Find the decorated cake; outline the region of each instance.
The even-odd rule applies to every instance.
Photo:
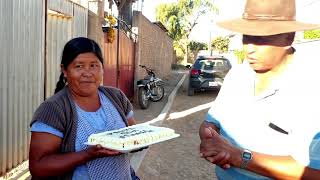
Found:
[[[168,128],[141,124],[143,125],[137,125],[131,126],[116,130],[90,135],[88,138],[88,144],[99,144],[104,147],[108,147],[114,149],[133,149],[136,147],[141,147],[168,139],[179,136],[173,129]]]

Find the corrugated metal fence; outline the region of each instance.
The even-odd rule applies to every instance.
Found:
[[[82,36],[87,37],[88,9],[67,0],[47,0],[47,8],[53,10],[51,13],[45,14],[45,1],[33,0],[0,0],[0,39],[1,45],[0,52],[1,56],[0,63],[0,135],[0,176],[10,171],[9,176],[11,176],[11,169],[16,167],[24,161],[28,159],[29,143],[30,139],[29,124],[33,113],[38,106],[44,99],[52,95],[60,71],[59,67],[62,48],[67,41],[73,37]],[[47,37],[45,37],[45,18],[47,14]],[[27,169],[27,163],[22,163],[23,169]],[[45,50],[45,40],[47,45],[47,50]],[[45,51],[47,57],[45,62]]]
[[[48,9],[52,10],[59,13],[48,13],[47,20],[47,62],[46,67],[47,71],[46,76],[46,87],[45,94],[46,98],[51,96],[54,92],[55,86],[60,74],[60,69],[59,65],[61,61],[62,50],[66,42],[72,38],[81,36],[83,37],[87,37],[88,15],[88,9],[71,2],[64,0],[48,0]]]
[[[1,45],[0,52],[1,56],[0,63],[1,63],[0,70],[0,159],[0,176],[23,161],[28,159],[28,145],[30,140],[30,136],[28,129],[30,120],[35,109],[43,99],[44,60],[44,1],[34,0],[22,1],[24,0],[0,0],[0,39]]]

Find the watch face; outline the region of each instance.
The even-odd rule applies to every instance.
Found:
[[[251,160],[252,156],[251,152],[244,151],[242,157],[243,155],[243,158],[247,160]]]
[[[247,165],[252,158],[252,153],[248,150],[245,149],[242,154],[242,164],[241,162],[240,168],[245,169]]]

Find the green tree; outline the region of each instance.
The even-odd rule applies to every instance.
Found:
[[[212,48],[219,51],[221,53],[227,52],[229,47],[230,39],[227,37],[223,37],[219,36],[212,40],[211,45]]]
[[[235,49],[234,54],[237,58],[239,64],[243,63],[244,59],[245,59],[246,53],[243,49],[239,49],[241,50],[236,50]]]
[[[207,50],[208,48],[207,44],[205,43],[195,41],[191,41],[188,46],[189,48],[189,53],[190,51],[192,55],[191,58],[187,59],[190,61],[187,61],[193,63],[193,61],[197,56],[200,50]]]
[[[205,14],[210,13],[217,13],[218,11],[214,5],[211,0],[180,0],[177,2],[172,3],[160,4],[156,9],[156,19],[162,23],[168,30],[168,34],[174,41],[174,49],[178,52],[182,52],[184,58],[183,62],[187,62],[188,56],[189,35],[194,27],[198,24],[199,18]]]
[[[320,29],[315,29],[317,30],[313,30],[305,31],[304,34],[304,38],[307,39],[319,39],[320,37]]]

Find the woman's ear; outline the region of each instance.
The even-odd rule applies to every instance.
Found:
[[[61,71],[64,75],[64,78],[67,78],[67,74],[66,76],[67,72],[64,67],[63,64],[60,64]]]

